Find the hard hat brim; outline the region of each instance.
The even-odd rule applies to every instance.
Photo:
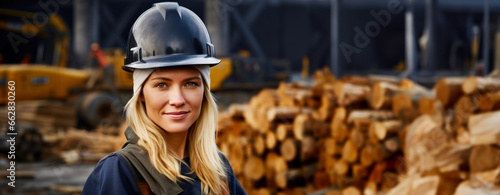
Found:
[[[144,69],[157,68],[177,66],[192,65],[206,65],[213,66],[219,64],[221,60],[214,57],[212,57],[202,54],[198,55],[188,54],[173,54],[168,56],[144,58],[140,61],[137,61],[133,63],[122,66],[122,69],[129,72],[133,72],[136,69]]]

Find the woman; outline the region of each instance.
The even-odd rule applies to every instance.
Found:
[[[176,3],[158,3],[138,17],[131,30],[127,46],[124,70],[133,72],[134,94],[125,107],[127,120],[129,127],[125,132],[128,141],[120,151],[110,154],[98,163],[85,184],[83,194],[246,194],[236,178],[228,161],[215,145],[215,135],[217,116],[217,106],[210,92],[210,68],[221,61],[215,57],[214,49],[205,26],[196,14]]]

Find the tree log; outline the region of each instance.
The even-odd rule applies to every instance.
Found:
[[[254,141],[253,145],[256,153],[257,155],[261,155],[265,152],[266,146],[265,140],[263,136],[261,135],[257,135],[259,136],[254,137]]]
[[[405,111],[413,110],[414,108],[411,95],[407,93],[397,93],[393,98],[392,106],[392,110],[394,114],[394,116],[398,117]]]
[[[334,170],[337,175],[342,176],[346,175],[349,169],[349,166],[347,162],[343,160],[337,160],[339,161],[335,161],[333,165],[334,165]]]
[[[319,120],[326,121],[330,120],[333,114],[334,108],[336,105],[336,100],[334,97],[322,96],[321,101],[321,105],[318,111],[319,111]]]
[[[398,179],[398,175],[396,173],[387,171],[383,173],[383,177],[381,187],[381,191],[386,192],[390,191],[390,189],[394,188],[399,183]]]
[[[277,140],[281,142],[285,140],[288,137],[293,137],[293,125],[289,124],[278,124],[276,130],[276,136]]]
[[[325,194],[326,195],[344,195],[341,193],[343,192],[337,189],[330,189],[326,191]]]
[[[277,186],[282,189],[289,187],[305,186],[306,183],[304,178],[300,169],[293,169],[291,170],[285,171],[277,173],[275,179]]]
[[[408,169],[409,173],[414,173],[412,172],[428,164],[429,163],[424,162],[426,159],[432,157],[428,152],[448,143],[443,138],[442,134],[438,133],[438,131],[434,134],[430,134],[434,129],[440,130],[438,124],[433,120],[431,116],[427,115],[422,115],[411,123],[406,132],[406,136],[404,139],[406,145],[412,147],[405,147],[404,155],[405,157],[405,161],[408,162]]]
[[[389,151],[385,148],[383,144],[379,143],[375,143],[374,145],[373,143],[373,154],[371,155],[375,156],[373,158],[374,160],[379,162],[384,161],[387,157],[391,156],[390,155]]]
[[[470,140],[472,145],[488,144],[492,144],[499,143],[500,133],[500,110],[495,112],[490,112],[478,114],[473,115],[469,117],[468,126],[471,138]]]
[[[249,108],[245,110],[243,114],[245,119],[245,121],[251,128],[256,130],[262,133],[265,133],[269,128],[269,123],[267,120],[267,110],[270,108],[262,107],[257,109],[252,107],[249,107]]]
[[[373,181],[368,181],[366,184],[364,189],[363,192],[364,195],[376,195],[377,193],[377,184]]]
[[[382,182],[383,176],[383,172],[385,171],[386,167],[386,162],[380,162],[376,164],[372,170],[369,177],[369,181],[372,181],[378,184],[380,184]]]
[[[350,124],[354,122],[355,120],[360,119],[383,120],[393,119],[394,115],[391,111],[381,110],[376,110],[378,111],[372,110],[354,110],[352,111],[351,111],[347,120],[347,123]]]
[[[500,149],[497,148],[492,146],[486,145],[479,145],[472,147],[472,148],[469,159],[469,164],[471,172],[479,172],[491,170],[496,168],[500,166]]]
[[[296,139],[300,141],[307,135],[312,135],[311,120],[308,114],[300,114],[296,116],[293,122],[293,131],[295,139]]]
[[[334,111],[334,115],[332,121],[337,121],[344,122],[347,116],[347,111],[345,107],[336,107]]]
[[[302,163],[305,163],[316,160],[318,157],[318,150],[317,143],[316,139],[311,136],[306,136],[301,142],[301,151],[300,149],[301,154],[300,158]]]
[[[271,152],[266,155],[265,164],[266,170],[266,174],[270,174],[275,175],[276,173],[288,170],[288,166],[286,160],[281,156],[273,152]]]
[[[347,106],[353,104],[353,103],[362,102],[366,101],[366,98],[370,90],[371,89],[367,86],[361,85],[356,85],[339,81],[335,81],[334,84],[334,91],[337,99],[337,103],[341,106]]]
[[[347,140],[344,144],[344,145],[342,149],[342,159],[346,161],[346,162],[355,163],[358,158],[358,151],[356,146],[351,140]]]
[[[278,102],[278,106],[283,107],[293,107],[298,105],[299,104],[295,101],[296,100],[289,95],[287,94],[281,94],[280,98]],[[300,104],[299,106],[301,106]]]
[[[400,137],[394,136],[389,138],[388,137],[385,141],[384,139],[384,146],[388,151],[393,153],[401,150],[401,144],[399,138]]]
[[[470,134],[466,127],[460,126],[457,130],[457,138],[456,138],[458,143],[463,144],[470,144]]]
[[[371,94],[370,99],[371,107],[375,109],[387,109],[391,107],[392,105],[392,99],[393,97],[397,92],[403,90],[397,85],[392,83],[386,82],[378,82],[374,84],[373,85],[371,89]]]
[[[438,99],[442,103],[445,108],[450,108],[463,94],[462,88],[462,84],[465,79],[464,77],[445,77],[447,78],[443,78],[439,79],[434,87],[434,90],[436,95],[436,99]]]
[[[250,157],[245,163],[243,172],[244,172],[245,177],[253,181],[256,181],[260,179],[264,176],[265,170],[264,164],[261,158],[257,157]]]
[[[402,122],[398,120],[387,120],[385,121],[372,121],[369,128],[369,136],[372,141],[377,142],[385,139],[388,134],[397,134],[401,128],[402,126]]]
[[[410,195],[411,191],[411,186],[413,179],[414,176],[411,176],[407,178],[400,182],[399,183],[399,184],[390,190],[387,194],[390,195]],[[374,181],[373,183],[375,183]]]
[[[343,123],[339,121],[333,121],[332,124],[331,132],[331,136],[335,139],[335,141],[339,142],[343,142],[348,136],[348,130],[347,126]]]
[[[273,194],[270,189],[266,188],[261,188],[254,190],[254,191],[252,195],[271,195]]]
[[[331,185],[328,174],[324,171],[316,171],[314,174],[313,182],[316,188],[318,189],[322,189],[326,188]]]
[[[325,154],[329,156],[333,156],[341,154],[341,150],[342,146],[337,144],[335,140],[333,138],[329,137],[324,139],[324,146]]]
[[[275,107],[279,98],[277,91],[278,90],[272,89],[263,89],[255,96],[254,96],[250,99],[249,106],[255,109],[264,107],[269,108]]]
[[[500,182],[500,165],[497,165],[497,168],[485,171],[471,172],[470,175],[470,183],[472,187],[477,188],[488,188],[492,186],[499,186]]]
[[[475,194],[473,195],[480,194],[500,194],[500,187],[496,186],[492,186],[489,188],[476,188],[472,187],[471,182],[468,180],[464,180],[466,181],[461,182],[456,189],[455,194],[453,195],[468,195]]]
[[[347,131],[348,131],[347,127],[344,123],[345,120],[347,115],[347,110],[343,107],[339,107],[335,109],[334,114],[331,125],[331,134],[334,139],[339,142],[343,142],[347,136]]]
[[[275,147],[277,142],[275,134],[273,131],[267,131],[266,133],[265,140],[266,144],[266,148],[269,150],[273,150]]]
[[[244,117],[243,114],[245,110],[249,108],[249,105],[247,104],[231,104],[228,109],[228,112],[232,119],[236,120],[240,120],[245,118]]]
[[[313,131],[313,136],[317,138],[321,138],[330,136],[331,134],[330,127],[329,123],[322,121],[313,121],[311,125],[313,127],[311,127]]]
[[[288,138],[281,144],[280,149],[281,156],[287,161],[293,161],[299,157],[298,152],[299,154],[299,141],[296,140],[292,138]]]
[[[342,195],[361,195],[361,193],[360,189],[356,188],[358,187],[353,186],[349,186],[349,187],[343,189],[342,191]]]
[[[422,97],[418,102],[418,104],[419,110],[421,114],[426,114],[432,116],[435,121],[439,123],[443,123],[444,118],[443,120],[444,109],[441,102],[432,98],[426,97]]]
[[[460,97],[455,105],[454,110],[454,119],[453,117],[456,126],[466,125],[467,121],[471,114],[472,114],[476,111],[477,107],[477,103],[478,101],[477,96],[471,95],[467,96],[464,96]]]
[[[320,70],[318,70],[314,71],[313,76],[312,76],[314,81],[316,85],[324,83],[330,83],[334,81],[335,81],[335,77],[331,72],[329,68],[325,66]]]
[[[360,150],[364,145],[365,143],[365,138],[366,136],[357,128],[355,128],[351,130],[349,138],[356,147],[356,148]]]
[[[425,97],[428,98],[435,98],[435,94],[433,91],[406,78],[402,80],[401,81],[399,86],[404,90],[408,91],[414,99],[414,101]]]
[[[437,195],[440,180],[439,176],[429,176],[425,177],[416,179],[413,180],[411,185],[411,195],[418,195],[422,194]]]
[[[298,107],[273,107],[275,108],[270,108],[267,113],[267,120],[268,122],[277,121],[281,123],[291,123],[296,116],[300,113],[300,108]]]
[[[476,77],[472,76],[474,77],[469,77],[464,80],[462,84],[462,89],[465,94],[470,94],[477,93],[481,94],[484,93],[500,91],[500,79],[496,79],[487,77]]]
[[[367,167],[365,167],[360,164],[354,164],[351,166],[352,172],[352,176],[357,179],[361,179],[359,180],[366,178],[368,175],[368,171]]]
[[[374,119],[368,118],[355,118],[352,123],[354,126],[354,128],[358,129],[364,132],[368,132],[368,131],[370,124],[373,120]]]
[[[244,161],[244,152],[240,142],[236,142],[232,144],[231,145],[229,149],[230,153],[226,156],[228,156],[228,159],[232,167],[235,174],[237,174],[241,173]]]
[[[366,144],[361,150],[360,157],[360,161],[363,166],[367,167],[372,165],[374,161],[373,154],[376,153],[372,150],[375,150],[371,144]]]
[[[486,111],[499,110],[500,108],[500,91],[498,91],[496,92],[489,93],[479,96],[478,99],[478,110],[483,111],[483,112]]]

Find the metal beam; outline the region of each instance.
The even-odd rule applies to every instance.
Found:
[[[261,12],[266,4],[267,0],[256,0],[259,2],[254,3],[248,11],[244,18],[244,21],[250,28],[257,17]],[[237,44],[238,40],[240,40],[241,36],[241,34],[237,31],[236,31],[231,38],[231,42],[230,49],[234,48]]]
[[[134,1],[131,6],[130,4],[127,9],[122,13],[122,15],[118,21],[117,25],[113,27],[113,31],[111,32],[106,40],[103,45],[108,46],[112,46],[115,42],[116,44],[117,41],[121,48],[126,46],[121,38],[121,36],[119,36],[130,20],[132,20],[132,17],[139,6],[141,2],[139,1]]]
[[[423,69],[425,69],[425,71],[430,71],[430,72],[436,69],[437,63],[438,54],[437,53],[437,48],[436,43],[437,45],[436,34],[436,20],[438,11],[437,4],[437,0],[426,0],[425,19],[425,27],[424,31],[427,31],[427,39],[425,55],[423,66]]]
[[[267,60],[267,57],[260,46],[260,45],[257,40],[253,35],[250,29],[245,23],[239,12],[237,10],[233,10],[232,13],[233,18],[234,18],[237,25],[240,29],[243,34],[247,39],[246,38],[248,45],[249,43],[252,49],[256,54],[257,57],[262,58]]]
[[[414,7],[413,0],[406,0],[405,25],[405,70],[402,72],[401,77],[403,78],[412,77],[415,69],[414,67],[416,66],[417,62],[417,44],[415,35],[414,16]]]
[[[91,25],[90,23],[91,29],[91,37],[90,39],[92,43],[99,43],[100,40],[99,40],[100,18],[100,11],[99,6],[100,8],[101,1],[97,0],[92,0],[91,3]]]
[[[108,8],[105,4],[103,4],[100,10],[104,16],[102,21],[101,24],[102,25],[104,25],[104,27],[109,27],[109,25],[113,25],[116,20],[115,18]],[[107,23],[104,23],[105,22]]]
[[[497,30],[495,36],[495,46],[494,50],[495,54],[495,59],[494,70],[492,70],[492,72],[495,71],[498,73],[500,73],[500,72],[497,71],[500,71],[500,17],[499,15],[497,21],[498,19]]]
[[[89,32],[90,34],[89,25],[89,2],[86,0],[74,0],[73,3],[74,10],[73,15],[74,28],[73,29],[74,39],[73,48],[74,60],[74,64],[77,67],[84,67],[85,59],[88,53],[90,47]]]
[[[484,0],[483,20],[483,52],[483,76],[487,76],[489,72],[489,25],[490,20],[489,19],[489,0]]]
[[[463,12],[463,11],[480,13],[484,10],[482,1],[474,0],[440,0],[436,3],[440,10],[453,11]],[[353,8],[382,9],[386,9],[387,7],[388,0],[351,0],[343,2],[343,7]],[[500,12],[500,1],[494,0],[496,1],[490,1],[489,4],[490,9],[495,12]],[[416,7],[421,7],[425,5],[425,0],[413,0],[412,4]],[[402,2],[405,0],[398,0]]]
[[[253,35],[250,29],[244,22],[242,17],[239,12],[236,9],[231,12],[233,17],[235,20],[235,22],[242,32],[243,34],[246,38],[247,42],[255,53],[257,57],[263,59],[263,60],[266,64],[267,72],[268,70],[268,75],[273,76],[274,76],[275,71],[273,66],[269,63],[269,60],[266,55],[263,51],[259,44],[257,40]]]
[[[330,44],[331,50],[331,57],[330,64],[331,70],[338,79],[341,75],[341,68],[339,62],[339,20],[339,7],[341,3],[341,0],[331,0],[331,7],[330,11],[331,17],[331,27],[331,46]]]

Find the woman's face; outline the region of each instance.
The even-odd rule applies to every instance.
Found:
[[[178,133],[187,131],[192,124],[197,120],[200,115],[204,91],[201,73],[194,67],[188,66],[186,67],[172,67],[159,69],[155,70],[145,82],[142,93],[141,99],[145,104],[147,114],[150,119],[168,133]]]

